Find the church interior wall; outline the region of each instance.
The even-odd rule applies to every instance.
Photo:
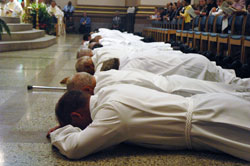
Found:
[[[126,8],[129,6],[165,6],[166,2],[170,0],[160,0],[154,1],[146,0],[71,0],[72,3],[76,8],[74,16],[75,28],[78,32],[80,18],[81,18],[83,11],[86,11],[89,17],[91,18],[92,22],[91,28],[92,30],[97,29],[101,27],[106,28],[111,28],[112,17],[114,16],[115,11],[119,8],[124,8],[125,10],[120,10],[124,25],[125,26],[126,26]],[[134,28],[135,32],[142,32],[143,28],[147,26],[150,26],[151,22],[147,20],[147,16],[139,14],[140,15],[136,15],[135,22],[135,26]],[[56,0],[57,4],[62,8],[67,4],[69,0]],[[114,9],[109,10],[105,9],[107,7],[111,7]],[[101,7],[102,5],[103,9],[104,10],[96,9]],[[106,12],[110,12],[108,13],[104,13]],[[92,7],[90,8],[87,7]]]
[[[90,5],[105,6],[125,6],[125,0],[77,0],[77,5]]]

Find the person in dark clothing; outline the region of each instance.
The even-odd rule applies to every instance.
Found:
[[[207,0],[206,16],[207,15],[208,16],[212,8],[217,8],[218,7],[215,0]]]
[[[83,16],[80,21],[80,24],[79,31],[81,34],[88,33],[91,31],[91,20],[89,16],[88,18],[86,11],[85,13],[84,11]]]

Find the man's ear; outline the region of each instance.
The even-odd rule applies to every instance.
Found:
[[[93,94],[93,89],[92,88],[88,86],[84,86],[84,88],[83,86],[81,90],[89,93],[89,94]]]
[[[75,112],[71,112],[70,117],[71,115],[72,122],[78,121],[81,117],[81,115],[79,113]]]
[[[70,77],[68,77],[64,78],[64,79],[60,81],[60,84],[66,84],[68,80]]]

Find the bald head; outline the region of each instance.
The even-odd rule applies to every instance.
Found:
[[[94,93],[94,89],[96,85],[96,82],[95,77],[85,72],[79,72],[81,73],[77,73],[71,77],[67,80],[67,90],[71,91],[72,90],[79,90],[87,92],[92,95]]]
[[[86,56],[92,57],[93,55],[92,50],[87,48],[81,48],[77,53],[77,59],[81,57]]]
[[[82,56],[84,57],[79,58],[76,63],[75,66],[77,72],[86,72],[92,75],[95,73],[94,65],[92,60],[91,57],[87,56]]]
[[[99,40],[103,38],[99,35],[95,37],[94,38],[94,42],[100,43],[99,42]]]

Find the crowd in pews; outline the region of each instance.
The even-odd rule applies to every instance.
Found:
[[[152,27],[148,27],[144,29],[144,36],[151,37],[156,41],[170,42],[172,46],[176,46],[176,48],[186,53],[197,53],[202,54],[212,61],[216,61],[217,64],[224,68],[233,69],[236,71],[237,76],[244,78],[250,77],[250,30],[249,32],[250,24],[250,1],[238,0],[233,1],[225,0],[219,0],[215,1],[211,0],[206,1],[204,0],[200,0],[198,6],[194,5],[190,5],[189,1],[184,0],[181,5],[179,1],[173,4],[169,2],[166,6],[166,9],[162,8],[155,11],[155,14],[150,17],[152,21]],[[176,8],[175,6],[181,6]]]

